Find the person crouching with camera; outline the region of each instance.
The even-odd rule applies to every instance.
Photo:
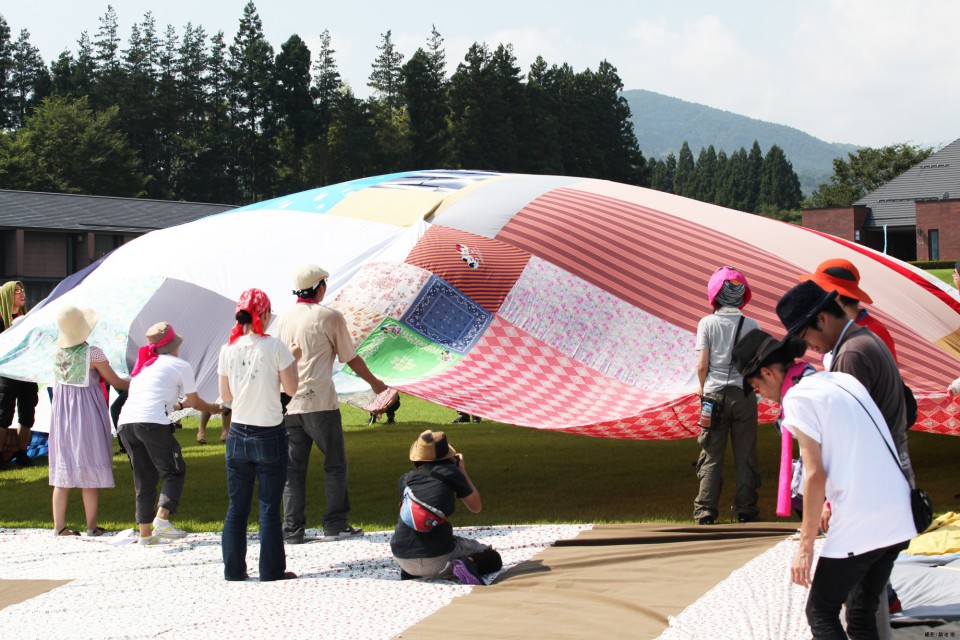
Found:
[[[422,433],[410,447],[409,458],[416,468],[399,479],[400,516],[390,543],[392,552],[401,570],[401,579],[456,577],[462,584],[477,585],[486,584],[482,575],[498,571],[503,566],[500,554],[489,546],[472,539],[454,535],[452,526],[448,520],[454,511],[457,497],[471,513],[479,513],[482,508],[481,496],[468,475],[463,456],[450,446],[444,432],[427,430]]]

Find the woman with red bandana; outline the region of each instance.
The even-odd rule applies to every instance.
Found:
[[[183,339],[168,322],[159,322],[146,331],[147,344],[139,349],[136,363],[132,371],[128,397],[118,418],[118,434],[130,459],[136,495],[136,520],[139,527],[140,545],[160,545],[164,539],[177,539],[185,537],[186,533],[174,527],[168,519],[177,511],[183,490],[186,469],[180,446],[175,438],[170,413],[190,407],[215,413],[220,410],[219,405],[208,403],[199,397],[192,367],[178,356]],[[156,485],[161,478],[163,483],[158,503]]]
[[[246,562],[246,530],[255,480],[259,490],[260,554],[259,570],[261,582],[295,578],[295,574],[286,571],[284,546],[281,523],[282,496],[286,478],[288,443],[280,398],[281,390],[289,396],[295,396],[298,386],[297,364],[302,352],[295,343],[289,346],[264,332],[272,317],[270,299],[260,289],[249,289],[242,294],[236,308],[236,324],[231,331],[228,343],[221,348],[218,364],[220,397],[224,403],[232,402],[232,422],[226,445],[226,460],[229,503],[222,535],[222,546],[225,579],[233,582],[248,578]]]

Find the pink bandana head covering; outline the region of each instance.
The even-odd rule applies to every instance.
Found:
[[[136,363],[131,373],[131,378],[137,376],[143,368],[150,366],[156,361],[159,353],[170,353],[183,341],[175,332],[172,326],[167,323],[158,323],[150,328],[147,333],[148,343],[139,348]],[[162,348],[175,343],[168,349]]]
[[[707,290],[709,303],[713,305],[716,298],[723,286],[724,282],[729,281],[736,283],[741,284],[745,287],[742,303],[739,308],[743,308],[751,300],[751,289],[744,275],[736,269],[728,266],[722,266],[711,277],[708,282]]]
[[[243,292],[236,306],[236,312],[247,311],[252,317],[251,327],[254,334],[262,336],[267,335],[264,330],[260,316],[265,312],[271,309],[271,303],[266,293],[259,289],[253,288]],[[244,332],[244,326],[238,322],[231,331],[228,344],[233,344]]]

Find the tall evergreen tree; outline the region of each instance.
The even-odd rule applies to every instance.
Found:
[[[747,157],[745,199],[741,210],[748,212],[756,212],[759,205],[761,176],[763,161],[763,156],[758,142],[755,140]]]
[[[759,203],[759,211],[767,213],[780,213],[799,209],[802,197],[799,179],[792,166],[779,146],[773,144],[764,158],[761,174],[761,179]]]
[[[596,73],[591,74],[588,70],[581,75],[586,78],[589,89],[589,103],[593,104],[593,117],[590,121],[594,148],[598,154],[594,159],[588,175],[638,185],[645,184],[644,163],[634,132],[629,105],[622,95],[623,85],[615,67],[604,59],[599,65]]]
[[[372,70],[367,85],[374,90],[374,99],[383,105],[388,112],[387,117],[392,118],[393,112],[401,107],[403,102],[401,93],[402,83],[401,73],[403,61],[403,55],[397,51],[392,39],[392,31],[388,30],[381,35],[381,42],[377,47],[379,54],[372,66]]]
[[[671,151],[665,160],[657,160],[652,162],[649,179],[650,187],[654,189],[668,193],[673,193],[675,172],[677,163],[674,155]]]
[[[355,97],[349,87],[345,86],[341,91],[335,111],[335,116],[329,130],[329,150],[328,169],[331,182],[335,183],[376,174],[374,169],[377,161],[374,156],[376,144],[376,135],[368,103]]]
[[[279,117],[279,157],[283,159],[278,179],[277,189],[281,193],[304,190],[312,181],[303,173],[307,145],[316,135],[317,116],[311,93],[311,53],[306,43],[295,33],[282,45],[275,61],[275,99],[276,111]]]
[[[401,94],[409,117],[410,161],[413,167],[432,168],[441,166],[446,130],[446,102],[445,53],[442,47],[442,38],[434,26],[427,50],[419,48],[401,69]]]
[[[77,97],[89,96],[92,92],[95,83],[96,63],[88,34],[84,30],[78,40],[76,59],[69,50],[64,50],[51,66],[52,84],[52,90],[54,95]]]
[[[716,190],[716,176],[717,154],[712,144],[705,148],[701,148],[695,167],[694,183],[693,188],[693,197],[700,201],[710,203],[714,202]]]
[[[13,65],[11,79],[11,85],[13,92],[12,126],[16,128],[22,126],[26,118],[40,101],[51,93],[52,82],[48,71],[38,49],[29,42],[30,35],[28,30],[22,29],[18,38],[13,47]]]
[[[15,93],[12,80],[14,71],[13,67],[14,45],[10,28],[4,17],[0,14],[0,132],[16,127],[15,104]]]
[[[180,83],[178,75],[179,37],[174,27],[168,24],[165,29],[157,61],[157,83],[154,103],[157,125],[156,147],[152,165],[148,168],[154,175],[151,192],[151,197],[164,198],[174,197],[171,187],[171,174],[178,134],[184,114],[181,104]]]
[[[308,146],[308,155],[310,162],[313,185],[323,186],[331,183],[330,158],[330,129],[334,122],[338,106],[341,102],[343,83],[336,62],[329,32],[325,29],[320,36],[320,47],[313,67],[314,75],[314,83],[311,93],[316,109],[317,120],[316,125],[316,139]]]
[[[114,105],[120,105],[125,78],[120,57],[120,49],[121,39],[119,34],[118,19],[116,12],[112,6],[108,4],[106,13],[99,18],[100,26],[93,44],[95,55],[95,84],[92,91],[88,94],[91,98],[91,106],[96,110],[102,110]]]
[[[560,174],[564,173],[563,154],[563,146],[561,142],[561,106],[558,93],[553,89],[554,73],[542,56],[538,56],[532,64],[527,76],[525,103],[528,107],[523,113],[517,114],[521,140],[521,152],[518,170],[526,173],[545,174]]]
[[[209,118],[210,110],[207,93],[207,81],[208,55],[206,49],[206,31],[201,27],[194,27],[189,21],[185,27],[175,62],[176,94],[179,98],[177,130],[169,141],[170,164],[167,179],[167,189],[176,199],[191,200],[214,199],[207,193],[213,193],[206,179],[209,169],[203,165],[210,152],[209,133]]]
[[[372,65],[372,69],[368,84],[374,90],[369,106],[373,119],[377,137],[377,147],[376,166],[378,172],[388,172],[404,169],[409,155],[409,118],[403,102],[402,90],[403,86],[402,71],[403,55],[397,51],[392,39],[392,33],[388,30],[382,37],[381,44],[377,47],[380,53]]]
[[[262,22],[252,1],[245,5],[238,31],[229,50],[228,76],[229,80],[228,93],[231,117],[236,136],[237,172],[241,200],[245,202],[256,202],[272,195],[274,182],[275,120],[272,85],[274,51],[263,33]]]
[[[677,166],[674,173],[674,193],[682,196],[691,198],[695,197],[695,174],[696,170],[695,163],[692,152],[686,139],[682,144],[677,161]]]
[[[119,96],[120,116],[131,145],[138,153],[147,172],[152,174],[155,170],[160,125],[155,116],[155,96],[157,85],[158,44],[154,19],[148,11],[141,23],[133,23],[127,49],[123,53],[123,71],[126,78]],[[151,196],[159,196],[155,192],[151,192]]]
[[[207,195],[199,199],[221,203],[241,203],[237,164],[234,150],[237,138],[230,117],[230,77],[228,51],[223,32],[218,32],[212,36],[207,61],[206,80],[208,97],[206,121],[207,125],[198,144],[197,166],[202,170],[194,175],[196,185],[201,186]]]

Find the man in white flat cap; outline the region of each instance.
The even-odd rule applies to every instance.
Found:
[[[287,406],[284,422],[289,438],[288,472],[283,499],[285,512],[283,528],[284,540],[289,544],[300,544],[304,542],[306,524],[305,509],[306,478],[310,455],[314,442],[324,455],[325,489],[326,507],[322,518],[323,540],[328,541],[363,535],[363,530],[349,525],[348,516],[350,509],[347,485],[347,464],[339,402],[332,378],[334,359],[346,364],[379,395],[388,387],[371,373],[362,357],[356,353],[345,319],[339,311],[320,305],[326,292],[329,273],[318,265],[309,264],[301,267],[294,274],[294,293],[297,297],[296,304],[278,318],[276,330],[278,338],[287,344],[296,343],[304,352],[298,364],[299,388]]]

